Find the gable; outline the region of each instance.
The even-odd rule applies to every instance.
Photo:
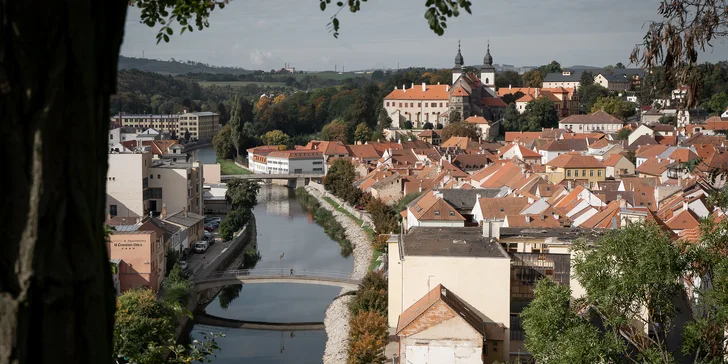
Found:
[[[472,328],[462,317],[456,315],[451,318],[429,326],[424,326],[422,331],[410,335],[407,337],[414,339],[439,340],[450,340],[454,339],[463,340],[479,340],[482,344],[482,335]],[[420,319],[431,318],[429,317],[424,317]]]

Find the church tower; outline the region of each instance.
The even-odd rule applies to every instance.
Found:
[[[491,95],[496,95],[495,88],[495,69],[493,65],[493,62],[489,47],[489,43],[488,41],[487,51],[484,57],[484,64],[481,70],[480,78],[481,82]]]
[[[458,50],[457,54],[455,58],[455,65],[452,72],[452,83],[453,85],[458,78],[459,78],[462,73],[462,69],[464,61],[460,48],[460,41],[458,41]]]

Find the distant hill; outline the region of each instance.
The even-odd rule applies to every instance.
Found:
[[[135,69],[143,71],[174,75],[192,73],[205,73],[226,74],[239,75],[252,73],[252,71],[236,67],[223,67],[213,66],[199,62],[187,61],[179,61],[172,59],[167,61],[141,58],[136,58],[121,56],[119,58],[119,70],[130,69]]]
[[[575,66],[566,67],[562,67],[566,69],[579,70],[600,69],[601,69],[601,67],[597,67],[584,65],[573,65]]]

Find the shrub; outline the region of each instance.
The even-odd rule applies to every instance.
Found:
[[[423,129],[430,129],[430,130],[434,128],[432,123],[431,122],[427,122],[423,125]]]
[[[403,127],[404,129],[408,129],[408,130],[413,128],[413,125],[411,121],[408,120],[404,122]]]

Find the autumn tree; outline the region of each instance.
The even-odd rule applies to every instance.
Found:
[[[534,88],[538,87],[538,88],[542,87],[543,82],[544,78],[543,74],[536,69],[533,69],[523,74],[522,78],[524,87],[530,87]]]
[[[397,216],[393,209],[377,198],[372,198],[365,207],[370,216],[375,227],[375,233],[380,234],[389,234],[397,230],[398,222]]]
[[[348,130],[347,124],[339,120],[335,120],[325,125],[321,131],[321,139],[328,141],[340,141],[344,143],[348,141]]]
[[[279,130],[273,130],[266,133],[263,137],[263,139],[266,145],[284,145],[288,144],[290,137],[285,133]]]
[[[387,344],[388,326],[386,316],[375,311],[368,311],[362,310],[357,313],[350,322],[349,355],[349,364],[364,364],[383,363],[387,359],[384,355],[384,348]]]
[[[480,131],[474,124],[470,124],[462,121],[460,122],[451,122],[446,126],[439,132],[442,138],[442,140],[446,141],[452,137],[467,137],[473,140],[477,141],[480,137]]]

